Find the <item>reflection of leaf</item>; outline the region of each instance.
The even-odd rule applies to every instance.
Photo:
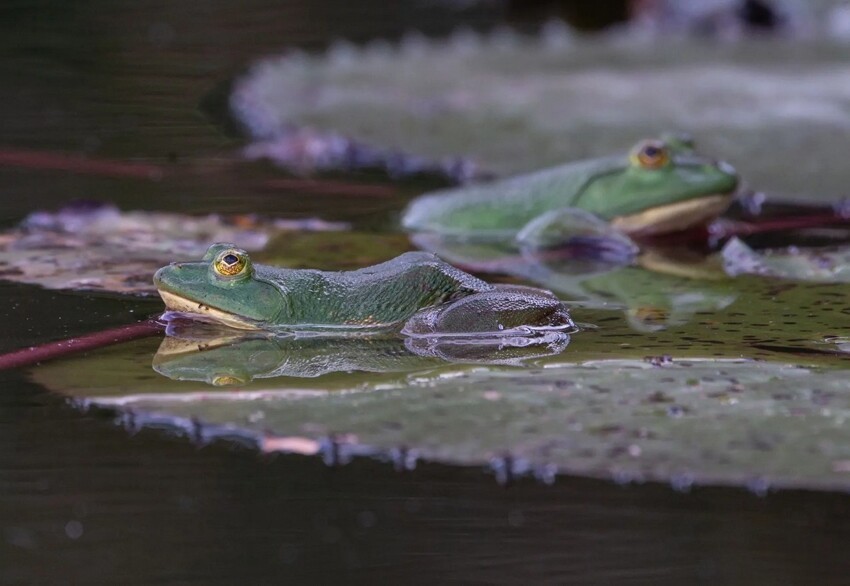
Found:
[[[332,162],[345,168],[358,163],[358,153],[367,165],[379,159],[392,170],[405,167],[399,152],[433,161],[461,155],[479,162],[484,170],[504,175],[598,155],[621,152],[637,139],[673,128],[695,131],[702,151],[732,161],[755,186],[775,190],[809,192],[812,177],[818,177],[818,190],[838,194],[844,191],[843,157],[850,148],[850,135],[833,130],[846,127],[850,76],[842,52],[828,46],[812,46],[804,53],[792,44],[771,41],[706,51],[700,43],[654,44],[572,43],[566,45],[531,39],[478,38],[473,36],[444,42],[410,41],[391,49],[338,47],[320,56],[297,54],[262,61],[234,84],[230,107],[261,143],[251,146],[252,156],[266,155],[302,167]],[[818,157],[808,157],[802,170],[799,152],[818,152]],[[771,145],[768,157],[763,145]]]
[[[497,459],[513,471],[558,472],[632,480],[662,480],[685,486],[691,483],[750,484],[754,487],[789,486],[820,488],[850,486],[850,429],[844,423],[850,415],[850,396],[846,391],[847,371],[820,371],[753,361],[693,359],[667,364],[663,361],[607,360],[574,364],[550,362],[545,367],[522,370],[478,367],[456,369],[454,375],[432,373],[349,387],[349,392],[304,391],[302,386],[269,385],[249,391],[215,391],[210,387],[184,386],[185,391],[162,394],[140,394],[129,384],[110,396],[86,396],[92,403],[133,412],[135,421],[191,427],[202,437],[237,436],[256,442],[261,450],[315,453],[331,439],[337,443],[332,451],[342,458],[356,454],[389,455],[400,450],[428,460],[478,466]]]

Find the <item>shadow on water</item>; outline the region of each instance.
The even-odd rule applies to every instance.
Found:
[[[739,489],[697,489],[685,494],[659,484],[620,486],[607,482],[562,478],[553,487],[525,480],[503,488],[488,471],[425,465],[400,474],[391,465],[365,460],[330,469],[317,458],[259,457],[253,452],[218,444],[200,447],[162,431],[142,430],[134,435],[99,413],[83,413],[14,373],[2,373],[0,387],[0,584],[108,583],[132,584],[331,583],[373,580],[412,583],[608,583],[618,580],[669,585],[691,579],[714,583],[829,583],[839,579],[850,529],[847,495],[786,491],[761,497]],[[12,225],[36,208],[52,208],[75,198],[106,199],[126,208],[317,215],[375,227],[390,206],[378,200],[288,197],[285,205],[267,190],[246,189],[254,171],[227,172],[226,154],[238,146],[209,125],[196,108],[201,95],[254,59],[290,45],[319,49],[335,38],[396,38],[409,28],[440,36],[459,24],[488,28],[499,20],[498,8],[486,4],[459,11],[438,2],[251,1],[246,5],[219,0],[192,7],[158,0],[142,4],[96,0],[72,3],[45,1],[7,3],[0,18],[0,42],[6,55],[0,65],[0,146],[87,154],[93,157],[138,160],[164,167],[163,179],[122,179],[0,166],[0,226]],[[0,348],[4,351],[119,325],[158,311],[160,303],[48,291],[29,286],[0,284]]]

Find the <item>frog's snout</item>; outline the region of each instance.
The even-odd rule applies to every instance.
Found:
[[[162,267],[156,271],[153,277],[153,281],[155,285],[159,286],[163,283],[165,274],[169,271],[175,269],[182,269],[181,263],[171,262],[168,266]]]

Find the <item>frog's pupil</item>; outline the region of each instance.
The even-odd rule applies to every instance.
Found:
[[[659,155],[661,150],[656,147],[652,146],[648,146],[645,150],[645,154],[649,157],[653,158]]]
[[[224,262],[228,265],[233,265],[237,263],[238,259],[235,255],[231,254],[227,254],[223,259]]]

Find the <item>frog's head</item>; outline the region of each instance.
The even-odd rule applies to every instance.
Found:
[[[576,202],[578,206],[610,221],[613,226],[630,235],[647,235],[680,230],[708,221],[723,212],[732,200],[738,183],[737,173],[729,164],[697,155],[691,138],[687,134],[664,135],[662,140],[643,140],[630,151],[627,161],[610,167],[589,179]]]
[[[274,322],[276,317],[284,310],[285,300],[282,292],[277,286],[258,275],[247,253],[231,244],[217,243],[209,248],[201,261],[173,263],[158,270],[154,276],[154,283],[169,310],[188,314],[241,329],[257,329]]]

